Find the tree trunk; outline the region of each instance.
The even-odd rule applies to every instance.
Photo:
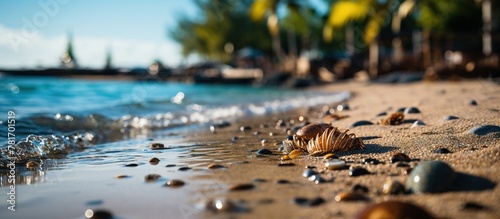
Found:
[[[482,40],[483,46],[483,53],[486,57],[487,56],[491,55],[492,51],[492,44],[491,31],[492,27],[491,14],[491,1],[489,0],[483,0],[482,2],[483,32]]]
[[[431,66],[431,56],[430,37],[430,32],[427,30],[423,30],[422,33],[422,45],[421,47],[422,51],[422,55],[423,61],[422,59],[423,68],[426,69]]]
[[[404,57],[404,52],[402,44],[402,41],[400,37],[398,36],[394,38],[392,42],[393,50],[393,62],[396,64],[400,64]]]
[[[369,73],[371,77],[371,78],[375,78],[378,74],[378,69],[379,51],[379,47],[378,42],[375,38],[369,45]]]

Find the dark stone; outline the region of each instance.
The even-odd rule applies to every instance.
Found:
[[[308,207],[315,206],[319,205],[325,202],[324,198],[318,197],[310,199],[299,197],[294,199],[294,203],[298,204],[296,205],[304,206]]]
[[[469,105],[476,106],[478,105],[477,101],[475,100],[471,100],[469,103]]]
[[[376,117],[382,116],[386,116],[387,114],[387,112],[381,112],[377,114]]]
[[[421,113],[419,109],[415,107],[409,107],[404,110],[404,114],[416,114]]]
[[[452,152],[446,148],[440,148],[436,150],[435,149],[435,153],[440,154],[447,154]]]
[[[267,149],[261,149],[257,151],[256,150],[256,154],[261,155],[272,155],[273,153],[273,152]]]
[[[394,154],[390,157],[390,161],[391,163],[402,162],[409,162],[411,161],[408,155],[407,155],[403,153],[399,152]]]
[[[250,190],[256,187],[252,184],[235,184],[231,186],[227,189],[230,191],[235,191]]]
[[[461,208],[464,210],[470,210],[477,211],[486,209],[486,207],[478,203],[474,202],[466,202],[462,204]]]
[[[442,192],[449,191],[454,183],[457,175],[453,169],[446,163],[441,161],[424,161],[417,165],[410,174],[406,182],[406,187],[410,192],[415,193],[438,193]]]
[[[248,131],[252,129],[250,126],[241,126],[240,129],[240,131]]]
[[[354,123],[350,125],[350,128],[352,128],[360,126],[373,125],[373,123],[369,121],[365,120],[361,120],[361,121],[354,122]]]
[[[293,163],[281,163],[277,165],[281,167],[291,166],[295,166],[295,164]]]
[[[259,183],[266,182],[268,181],[265,179],[260,178],[256,178],[251,181]]]
[[[288,184],[291,182],[289,181],[284,179],[280,179],[275,182],[278,184]]]
[[[138,164],[134,163],[129,163],[131,164],[126,164],[123,166],[128,167],[135,167],[140,166]]]
[[[191,169],[193,168],[187,167],[181,167],[177,170],[182,171],[186,171]]]
[[[369,191],[368,187],[365,186],[360,184],[357,184],[353,186],[352,191],[355,192],[368,193]]]
[[[380,162],[380,161],[376,159],[372,158],[365,158],[364,160],[363,158],[363,163],[368,164],[376,165],[381,163]]]
[[[399,112],[403,113],[405,111],[406,107],[401,107],[397,109],[397,112]]]
[[[482,136],[487,135],[491,133],[495,133],[495,135],[500,136],[500,128],[499,126],[491,125],[480,125],[482,126],[477,126],[470,129],[467,133],[469,134],[473,134],[478,136]]]
[[[450,115],[445,117],[444,116],[443,121],[445,121],[456,120],[460,118],[455,116]]]
[[[175,164],[169,164],[164,167],[175,167],[177,165]]]
[[[112,219],[113,217],[112,213],[106,210],[90,210],[90,209],[85,212],[85,217],[91,219]]]
[[[349,175],[352,177],[354,177],[370,174],[370,172],[364,168],[360,167],[355,167],[357,168],[352,169],[349,171]]]

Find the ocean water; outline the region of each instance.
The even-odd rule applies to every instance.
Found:
[[[21,162],[33,158],[55,158],[64,157],[74,151],[84,149],[96,145],[119,141],[130,141],[150,137],[179,128],[201,128],[211,124],[226,121],[230,122],[237,118],[286,112],[301,107],[306,107],[342,101],[349,97],[349,92],[329,93],[316,91],[236,85],[207,85],[149,81],[101,81],[77,79],[42,77],[12,77],[2,76],[0,80],[0,138],[0,167],[10,160]],[[15,140],[15,145],[11,140]]]

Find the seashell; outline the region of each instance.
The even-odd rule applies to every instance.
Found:
[[[399,201],[387,201],[371,205],[364,209],[360,214],[355,217],[357,219],[398,219],[402,218],[409,219],[431,219],[435,218],[432,215],[422,208],[413,204],[403,202]]]
[[[404,119],[404,114],[401,112],[397,112],[390,115],[390,116],[386,118],[381,120],[380,123],[380,124],[385,125],[398,125],[402,123]]]
[[[358,149],[363,149],[364,145],[361,139],[356,137],[355,134],[348,134],[348,129],[343,132],[340,131],[336,128],[327,124],[310,124],[303,127],[297,131],[292,140],[288,139],[284,140],[283,143],[285,148],[290,147],[297,149],[307,150],[310,155],[319,155],[336,151],[342,151]]]
[[[364,145],[361,139],[356,137],[355,134],[347,134],[349,130],[347,128],[344,132],[340,132],[337,128],[333,127],[328,127],[324,132],[308,142],[307,146],[307,150],[310,155],[317,155],[335,151],[344,151],[356,149],[363,149]]]
[[[292,159],[296,159],[300,156],[304,154],[304,152],[303,151],[299,149],[294,149],[296,150],[291,151],[289,155],[290,158]]]

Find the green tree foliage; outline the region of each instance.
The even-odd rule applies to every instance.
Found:
[[[247,46],[256,48],[270,54],[271,49],[271,38],[268,32],[265,24],[252,22],[248,16],[247,9],[250,5],[244,1],[218,0],[196,0],[195,2],[199,10],[200,15],[196,18],[188,17],[181,18],[176,28],[169,31],[170,37],[182,45],[182,53],[185,57],[191,54],[198,54],[209,60],[226,62],[230,59],[230,55],[223,49],[227,42],[233,44],[235,51]]]

